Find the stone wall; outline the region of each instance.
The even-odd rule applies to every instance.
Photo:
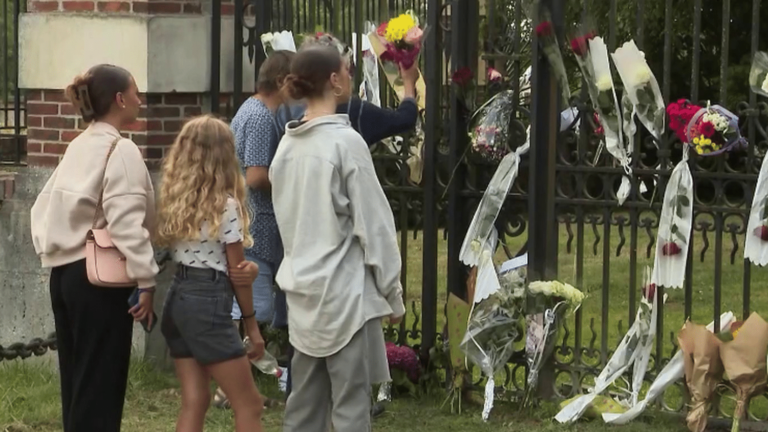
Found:
[[[48,271],[41,268],[30,239],[30,210],[38,194],[66,150],[67,146],[86,126],[66,99],[63,90],[75,76],[100,63],[110,63],[124,67],[132,73],[142,94],[143,106],[138,120],[122,132],[140,147],[157,185],[159,163],[186,119],[204,112],[210,105],[209,91],[212,67],[210,0],[117,1],[107,0],[28,0],[28,12],[20,17],[19,84],[27,98],[27,166],[14,168],[12,173],[0,171],[0,296],[0,344],[5,345],[47,335],[54,330],[48,290]],[[243,91],[248,92],[254,88],[254,66],[247,62],[247,48],[234,44],[233,0],[222,0],[220,82],[221,104],[225,106],[234,86],[234,54],[236,49],[243,49]],[[138,325],[135,332],[135,346],[153,357],[165,359],[165,345],[157,328],[148,338]],[[159,279],[155,308],[159,315],[172,270],[168,269]]]

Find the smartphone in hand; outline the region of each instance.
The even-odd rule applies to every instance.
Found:
[[[153,310],[152,315],[152,327],[149,326],[149,320],[150,319],[146,318],[140,322],[145,332],[150,333],[153,329],[157,321],[157,317]],[[135,289],[130,296],[128,301],[129,309],[132,308],[138,304],[140,295],[138,289]]]

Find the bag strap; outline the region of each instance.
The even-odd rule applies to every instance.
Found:
[[[109,160],[116,147],[118,143],[123,137],[119,137],[114,140],[107,154],[102,175],[101,187],[99,197],[96,208],[92,225],[92,229],[96,229],[96,225],[99,219],[103,214],[103,204],[104,182],[104,178],[106,174],[106,171]]]

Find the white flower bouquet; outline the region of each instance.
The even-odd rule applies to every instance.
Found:
[[[688,147],[683,149],[683,158],[675,167],[666,188],[659,223],[656,246],[656,252],[653,271],[652,283],[658,286],[663,286],[667,288],[682,288],[685,275],[684,270],[687,262],[689,243],[693,219],[693,181],[688,162]]]
[[[768,97],[768,53],[759,51],[754,54],[749,77],[749,82],[751,90],[755,93],[763,96]]]
[[[511,270],[500,277],[500,289],[486,299],[477,304],[473,311],[469,321],[466,333],[460,347],[470,361],[477,365],[487,377],[485,400],[485,408],[482,414],[483,420],[488,420],[494,397],[494,376],[509,360],[515,349],[515,342],[522,336],[523,328],[525,284],[525,276],[519,270]],[[478,275],[478,285],[482,282]]]
[[[656,296],[656,289],[652,290],[644,290],[644,294],[634,322],[609,360],[604,368],[596,379],[594,387],[590,389],[588,394],[576,398],[556,415],[555,420],[561,423],[572,423],[579,419],[585,412],[596,397],[605,391],[633,365],[634,365],[631,397],[632,404],[636,403],[636,399],[646,371],[656,330],[657,311],[654,307]],[[646,286],[649,285],[650,271],[646,270]]]
[[[502,158],[484,194],[471,222],[460,251],[459,259],[468,266],[479,266],[483,247],[486,243],[494,230],[494,225],[503,204],[517,176],[521,156],[527,152],[530,146],[530,127],[527,133],[526,142],[514,151],[507,154]]]
[[[577,309],[581,304],[584,298],[584,294],[573,286],[556,281],[543,282],[538,281],[530,283],[527,290],[526,325],[526,360],[529,368],[526,386],[526,393],[523,404],[524,407],[529,407],[533,400],[533,394],[537,385],[539,373],[543,365],[545,359],[552,355],[554,351],[558,331],[562,323],[562,318],[569,309]]]
[[[635,111],[642,124],[649,130],[656,140],[659,143],[665,127],[665,104],[657,81],[645,59],[645,54],[637,48],[633,40],[631,40],[615,51],[612,55],[614,62],[623,82],[625,91],[633,105]]]
[[[753,198],[747,229],[747,234],[745,244],[745,258],[754,264],[762,267],[768,264],[768,152],[763,159]]]
[[[296,43],[292,31],[285,31],[280,32],[266,33],[261,35],[260,37],[265,54],[268,56],[275,51],[286,51],[297,52]]]

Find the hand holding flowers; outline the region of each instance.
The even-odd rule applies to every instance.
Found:
[[[381,56],[382,61],[391,61],[397,63],[404,69],[410,69],[415,63],[419,55],[422,41],[426,32],[419,27],[419,20],[413,11],[407,11],[407,12],[389,20],[390,21],[381,24],[377,30],[377,35],[381,38],[386,50]]]

